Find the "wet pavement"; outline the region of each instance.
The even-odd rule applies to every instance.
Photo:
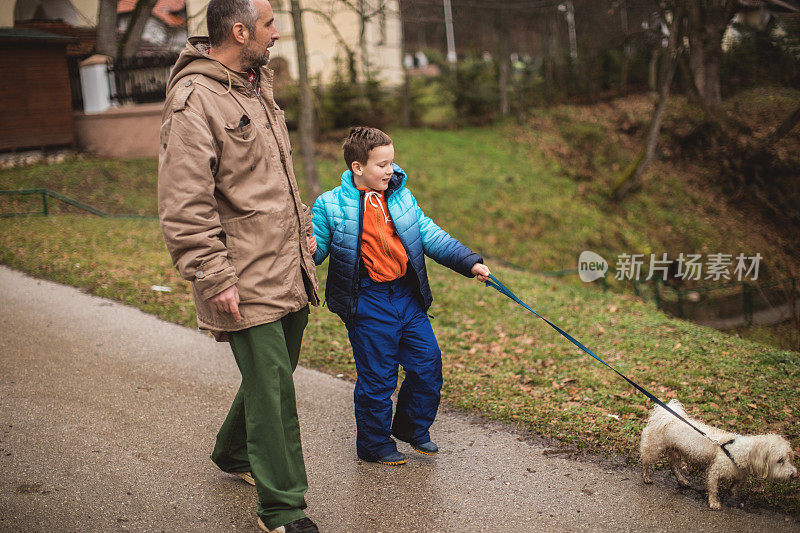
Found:
[[[0,266],[0,531],[255,531],[255,488],[217,470],[208,459],[214,437],[238,386],[239,375],[228,347],[196,331],[170,324],[131,308],[45,281],[37,280]],[[300,367],[295,374],[303,440],[310,485],[307,511],[323,532],[638,531],[800,531],[798,519],[767,511],[749,512],[730,506],[719,512],[710,511],[699,491],[681,490],[665,472],[657,472],[655,485],[645,486],[634,468],[600,462],[570,460],[526,441],[500,424],[487,423],[459,413],[441,413],[431,433],[443,451],[436,457],[422,456],[401,445],[411,458],[406,465],[394,468],[360,462],[354,455],[353,384]]]

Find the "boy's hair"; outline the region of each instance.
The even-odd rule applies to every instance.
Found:
[[[385,133],[377,128],[365,127],[353,127],[343,144],[343,151],[344,159],[348,169],[352,171],[352,163],[356,161],[362,164],[366,164],[371,150],[377,147],[393,144],[391,138]]]

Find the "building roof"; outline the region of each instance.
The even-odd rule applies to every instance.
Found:
[[[74,41],[74,38],[27,28],[12,28],[0,27],[0,42],[33,42],[46,43],[66,46]]]
[[[76,27],[60,20],[29,20],[27,21],[18,21],[14,24],[16,29],[38,30],[40,32],[45,32],[74,39],[67,46],[67,54],[71,56],[85,56],[92,53],[96,45],[96,30],[93,28],[86,28]]]
[[[746,9],[748,8],[755,9],[763,7],[774,12],[798,12],[800,9],[790,1],[778,0],[740,0],[740,5]]]
[[[158,0],[151,13],[155,17],[169,27],[186,27],[185,8],[186,4],[186,0]],[[117,14],[127,14],[133,12],[138,0],[118,0],[117,9]]]

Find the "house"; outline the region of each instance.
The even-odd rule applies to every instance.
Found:
[[[800,14],[800,7],[794,3],[782,0],[740,0],[741,7],[723,36],[722,47],[725,52],[741,41],[742,36],[737,26],[743,26],[762,31],[774,24],[774,32],[782,36],[793,31],[796,33],[798,26],[798,14]]]
[[[363,4],[368,15],[364,28],[364,42],[359,38],[362,32],[361,19],[352,7],[361,4],[344,0],[302,0],[304,11],[303,19],[311,78],[328,84],[340,73],[347,70],[348,54],[354,55],[359,74],[365,74],[361,57],[366,55],[370,76],[390,84],[399,84],[402,80],[402,29],[399,0],[365,0]],[[153,10],[144,32],[145,48],[175,49],[181,47],[186,35],[181,28],[187,23],[187,35],[206,35],[205,10],[209,0],[159,0]],[[72,27],[91,28],[97,25],[98,0],[7,0],[0,3],[0,26],[12,27],[21,21],[38,20],[58,20]],[[272,0],[281,37],[272,54],[278,68],[285,68],[291,78],[298,79],[298,66],[288,0]],[[121,28],[125,27],[137,0],[118,0],[118,14]],[[384,8],[375,9],[379,2]]]
[[[40,43],[60,47],[57,56],[62,63],[67,82],[60,84],[59,103],[66,97],[67,108],[72,111],[69,134],[62,128],[61,115],[45,115],[30,124],[41,134],[62,134],[58,139],[26,141],[26,146],[75,143],[85,149],[101,155],[118,157],[151,156],[156,154],[161,104],[156,100],[163,100],[165,78],[174,59],[162,52],[174,53],[183,47],[187,35],[207,34],[204,15],[209,0],[158,0],[151,12],[143,33],[143,44],[134,60],[116,60],[108,83],[112,90],[112,107],[108,110],[108,95],[104,106],[92,106],[92,113],[83,113],[77,65],[93,52],[99,0],[7,0],[0,2],[0,26],[20,26],[32,31],[43,28],[70,37],[50,42],[40,35]],[[381,9],[376,9],[379,0],[365,0],[361,3],[338,0],[302,0],[308,62],[312,83],[330,83],[349,72],[348,58],[356,58],[353,62],[361,79],[368,77],[399,86],[403,79],[402,56],[402,35],[398,0],[380,0]],[[272,0],[281,37],[272,50],[272,65],[278,74],[278,85],[298,76],[298,64],[288,0]],[[130,22],[136,0],[117,0],[119,32]],[[90,96],[106,91],[107,87],[93,78],[95,85],[83,87]],[[0,102],[0,116],[9,115],[12,100],[4,98]],[[95,72],[106,60],[98,56],[91,65]],[[358,5],[365,5],[369,16],[361,17],[356,11]],[[72,81],[72,107],[70,107],[70,77]],[[28,63],[28,70],[35,71],[35,65]],[[25,95],[15,95],[16,102]],[[69,65],[74,67],[71,77]]]
[[[75,142],[75,130],[71,103],[69,74],[67,64],[67,47],[74,42],[72,38],[30,29],[12,28],[0,28],[0,69],[4,74],[0,80],[0,151],[71,145]]]
[[[365,0],[363,4],[368,15],[364,30],[364,43],[361,42],[361,18],[352,7],[359,3],[342,0],[302,0],[304,30],[310,78],[327,85],[348,71],[348,54],[356,56],[356,67],[362,78],[366,75],[361,56],[366,55],[370,76],[390,85],[399,85],[403,78],[402,55],[402,29],[399,0]],[[281,36],[270,54],[274,65],[280,70],[285,69],[293,80],[299,76],[296,49],[293,37],[293,26],[288,0],[272,0],[272,5],[275,12],[277,26]],[[189,17],[189,36],[207,35],[205,10],[209,0],[186,0]],[[375,9],[379,3],[383,9]]]
[[[31,20],[58,20],[73,27],[86,28],[96,27],[98,10],[98,0],[5,0],[0,3],[0,27],[14,27],[16,22]]]
[[[151,15],[147,21],[142,36],[143,46],[145,53],[155,51],[164,52],[171,51],[175,52],[179,51],[184,47],[187,37],[186,0],[158,0],[152,10]],[[118,22],[118,30],[121,34],[127,27],[136,6],[137,0],[118,0],[117,6]]]

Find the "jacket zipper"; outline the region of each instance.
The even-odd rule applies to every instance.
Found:
[[[260,104],[265,114],[269,126],[280,152],[280,159],[283,166],[288,180],[288,171],[286,159],[282,149],[281,148],[281,144],[273,125],[272,121],[264,103],[260,96],[260,92],[261,86],[260,87],[260,80],[255,92],[256,97]]]
[[[365,195],[364,191],[359,191],[358,227],[357,250],[356,259],[354,269],[353,284],[352,288],[353,300],[349,314],[350,314],[350,322],[354,323],[356,318],[359,292],[359,274],[361,258],[361,247],[363,228],[363,221],[364,201]]]
[[[407,266],[407,276],[409,270],[413,272],[417,287],[417,294],[421,305],[425,308],[425,303],[420,290],[420,280],[419,275],[413,265],[411,260],[412,256],[408,248],[404,242],[398,231],[398,237],[406,253],[408,259]],[[387,211],[390,215],[393,221],[395,220],[395,216],[391,215],[389,204],[389,197],[395,192],[392,190],[388,190],[386,195],[387,203]],[[423,269],[424,267],[424,252],[423,254]]]

